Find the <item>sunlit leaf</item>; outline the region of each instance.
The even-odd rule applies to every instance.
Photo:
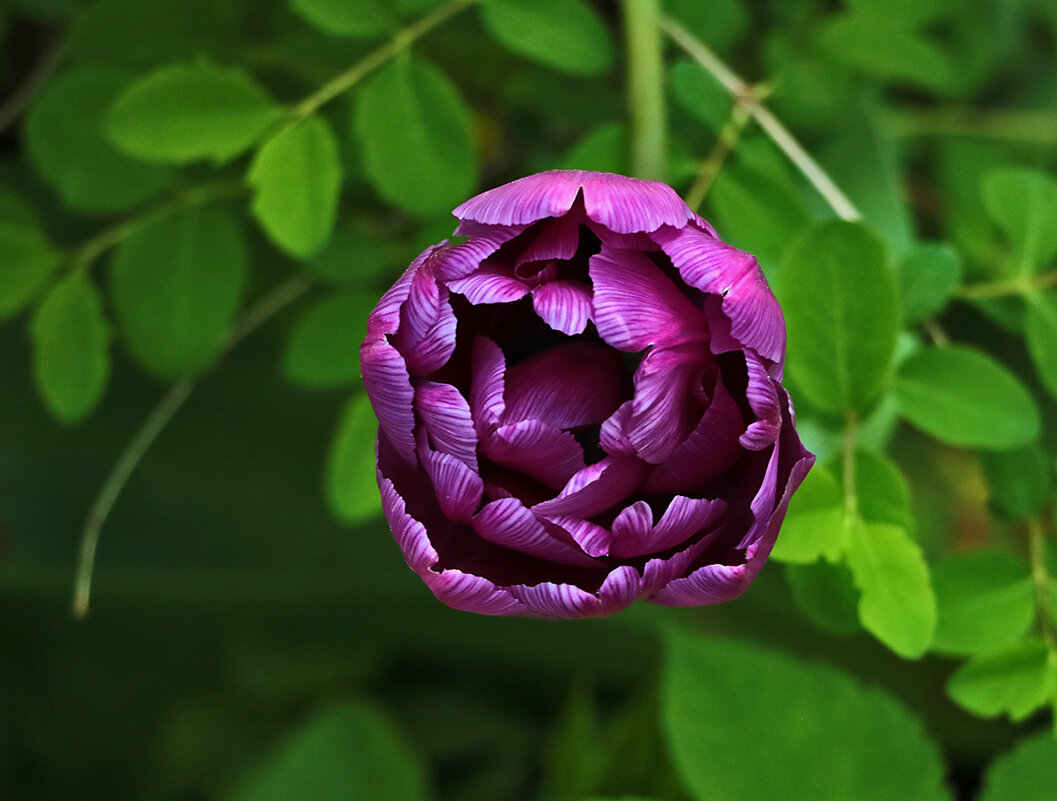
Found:
[[[1051,701],[1057,689],[1057,666],[1044,642],[1037,639],[1027,639],[1009,647],[975,656],[956,670],[948,682],[947,691],[953,700],[974,714],[984,717],[995,717],[1004,713],[1015,721],[1022,720]]]
[[[838,482],[829,471],[816,467],[808,475],[792,499],[784,522],[770,557],[780,561],[803,564],[813,562],[823,557],[832,562],[838,561],[846,546],[845,511],[841,489]]]
[[[628,146],[628,134],[625,124],[617,122],[607,122],[588,132],[564,154],[559,168],[566,169],[582,169],[623,174],[627,174]]]
[[[986,173],[981,182],[982,197],[988,213],[1012,243],[1017,264],[1014,272],[1026,277],[1048,263],[1057,252],[1057,181],[1040,171],[1020,168],[997,168]]]

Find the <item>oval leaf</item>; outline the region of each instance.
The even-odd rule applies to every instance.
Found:
[[[982,464],[991,494],[990,499],[992,507],[1006,518],[1013,520],[1026,520],[1039,512],[1048,499],[1051,486],[1051,472],[1045,452],[1036,443],[1027,447],[1009,451],[994,452],[983,454]]]
[[[988,214],[1002,230],[1012,244],[1016,261],[1015,270],[1020,276],[1028,276],[1047,263],[1057,252],[1057,181],[1040,171],[1021,168],[997,168],[986,173],[981,182],[982,197]]]
[[[248,177],[249,182],[255,189],[251,210],[266,233],[278,247],[297,258],[307,259],[319,252],[331,236],[335,221],[342,179],[342,170],[336,138],[329,124],[319,117],[310,117],[301,123],[283,130],[264,144],[254,158]]]
[[[827,469],[817,468],[809,473],[792,499],[778,538],[770,556],[779,561],[800,564],[812,563],[823,557],[832,562],[838,561],[845,547],[845,513],[842,493],[838,482]]]
[[[376,518],[381,514],[381,499],[376,485],[375,444],[377,436],[377,422],[366,394],[358,393],[348,403],[343,412],[329,452],[326,473],[326,497],[332,513],[338,520],[350,524],[360,524]]]
[[[947,244],[923,244],[915,247],[899,262],[899,270],[905,322],[914,323],[940,312],[957,291],[962,279],[961,263],[956,251]]]
[[[118,324],[130,352],[143,367],[165,379],[196,372],[209,365],[222,346],[224,335],[241,302],[247,271],[245,244],[239,226],[218,206],[194,208],[150,223],[123,241],[114,253],[110,271],[110,287]]]
[[[380,69],[361,89],[355,108],[354,127],[362,143],[367,174],[383,197],[406,210],[424,215],[449,210],[470,193],[476,180],[477,166],[470,114],[456,88],[446,76],[430,64],[405,56]]]
[[[847,558],[856,584],[860,591],[859,614],[862,625],[898,655],[908,659],[915,659],[923,655],[933,639],[937,620],[936,601],[927,566],[920,548],[907,534],[905,529],[898,525],[858,522],[849,526]]]
[[[978,801],[1050,801],[1057,796],[1057,740],[1050,731],[1043,731],[1031,737],[1022,740],[1009,752],[1002,755],[991,764],[984,778],[984,787]]]
[[[862,631],[857,609],[859,596],[852,574],[845,564],[833,564],[825,562],[817,562],[810,564],[790,564],[786,566],[786,577],[795,603],[808,619],[824,630],[840,634],[850,634]]]
[[[1016,377],[987,354],[964,346],[952,346],[943,348],[925,348],[910,356],[900,367],[893,388],[893,395],[901,416],[938,440],[957,446],[999,450],[1022,446],[1038,438],[1040,426],[1039,415],[1034,400]]]
[[[812,405],[823,411],[834,413],[861,411],[875,398],[887,378],[894,354],[900,323],[896,278],[886,262],[882,241],[862,224],[833,221],[818,225],[797,237],[786,250],[775,283],[776,293],[783,307],[788,330],[788,365],[797,386]]]
[[[357,39],[377,37],[387,32],[392,26],[392,20],[376,0],[292,0],[291,8],[308,22],[323,32],[336,36]]]
[[[1042,382],[1052,396],[1057,399],[1057,290],[1052,290],[1044,294],[1036,293],[1027,296],[1028,304],[1024,331],[1030,355]]]
[[[109,109],[105,123],[107,135],[120,148],[133,156],[154,161],[185,163],[207,158],[219,162],[227,161],[250,147],[278,120],[281,111],[268,95],[242,69],[222,67],[204,60],[191,64],[166,66],[140,79],[121,94]]]
[[[43,236],[35,227],[4,221],[0,223],[0,301],[0,320],[7,319],[20,311],[36,294],[61,261],[61,255]]]
[[[894,699],[876,689],[866,689],[840,671],[746,643],[715,637],[705,638],[673,630],[668,635],[662,686],[663,717],[673,758],[693,796],[710,801],[852,799],[859,801],[950,801],[943,782],[944,766],[935,744],[927,738],[920,723]],[[839,769],[835,769],[834,754],[839,754]]]
[[[610,68],[614,60],[614,50],[608,29],[593,9],[581,0],[489,0],[480,7],[484,24],[493,37],[510,50],[566,73],[581,75],[596,75]]]
[[[100,295],[82,271],[75,271],[52,289],[44,298],[34,315],[30,329],[33,341],[33,370],[38,389],[48,409],[60,422],[73,423],[85,418],[95,407],[101,398],[107,382],[110,366],[108,348],[109,332]]]
[[[956,670],[948,682],[947,691],[953,700],[972,713],[984,717],[996,717],[1006,712],[1013,721],[1022,720],[1051,701],[1057,688],[1057,667],[1045,643],[1037,639],[1028,639],[1004,649],[975,656]]]
[[[323,299],[304,313],[295,324],[287,341],[283,356],[284,373],[293,383],[310,388],[322,389],[348,385],[358,382],[360,374],[359,346],[365,334],[367,317],[378,299],[374,293],[346,292]]]
[[[100,67],[77,67],[48,84],[26,117],[25,136],[29,156],[41,176],[58,191],[65,204],[76,210],[97,213],[115,212],[135,206],[154,196],[172,183],[175,174],[168,168],[139,162],[114,147],[103,134],[104,112],[116,95],[128,85],[129,77],[122,71]]]

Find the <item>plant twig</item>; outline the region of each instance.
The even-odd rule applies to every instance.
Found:
[[[888,129],[894,137],[948,136],[988,138],[1007,141],[1046,144],[1052,144],[1057,138],[1057,114],[1047,110],[985,109],[964,108],[946,109],[920,109],[893,109],[884,114]]]
[[[108,475],[91,507],[82,530],[78,561],[76,568],[71,612],[74,619],[84,619],[88,615],[96,551],[102,528],[115,502],[134,471],[157,437],[197,387],[205,373],[180,379],[173,384],[143,422],[123,451]],[[300,278],[294,278],[282,284],[247,310],[234,328],[214,362],[214,366],[245,338],[270,318],[302,296],[311,287],[310,283]]]
[[[961,287],[957,293],[959,297],[970,300],[978,299],[1028,295],[1044,291],[1057,285],[1057,269],[1024,278],[1019,278],[984,282]]]
[[[59,39],[50,44],[43,52],[37,60],[23,82],[11,93],[0,108],[0,133],[6,131],[20,116],[52,74],[60,62],[65,49],[66,41]]]
[[[715,143],[708,156],[702,161],[693,184],[686,194],[685,199],[688,205],[695,210],[700,206],[729,155],[733,151],[750,119],[748,112],[740,106],[735,105],[730,117],[721,130]]]
[[[681,24],[669,17],[662,17],[660,26],[682,49],[720,82],[731,95],[737,105],[743,108],[757,123],[823,197],[839,217],[846,220],[860,220],[862,215],[859,211],[778,119],[758,100],[750,85],[729,68],[714,52],[696,38]]]
[[[1052,654],[1057,658],[1057,622],[1052,617],[1050,607],[1051,579],[1047,570],[1043,528],[1039,516],[1034,516],[1028,522],[1029,550],[1038,622],[1042,636]]]
[[[623,0],[622,5],[627,56],[628,100],[631,124],[631,153],[632,173],[640,178],[664,180],[666,176],[666,117],[663,60],[663,40],[659,26],[661,7],[659,0]]]

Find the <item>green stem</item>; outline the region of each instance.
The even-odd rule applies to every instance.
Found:
[[[694,182],[685,197],[687,204],[696,211],[704,199],[726,160],[739,141],[750,119],[749,114],[741,107],[735,106],[729,119],[720,132],[716,142],[708,156],[701,164]]]
[[[351,88],[381,65],[405,50],[418,39],[455,15],[482,0],[452,0],[396,32],[388,42],[368,54],[361,60],[333,78],[293,107],[291,111],[294,120],[304,119],[328,102]]]
[[[75,619],[82,619],[88,616],[95,556],[102,528],[113,506],[130,477],[144,456],[161,432],[198,386],[204,373],[176,380],[143,422],[121,454],[105,480],[91,507],[82,530],[78,560],[75,573],[72,614]],[[310,284],[301,278],[294,278],[279,286],[246,311],[226,341],[214,364],[221,360],[246,337],[278,312],[298,299],[310,288]]]
[[[954,136],[987,138],[1018,142],[1052,144],[1057,138],[1057,115],[1047,110],[998,110],[964,108],[960,109],[906,109],[889,111],[885,114],[886,126],[893,136],[905,137],[940,136]]]
[[[963,287],[958,291],[958,296],[964,299],[978,299],[1027,295],[1047,290],[1057,285],[1057,269],[1029,277],[985,282]]]
[[[664,180],[666,176],[666,117],[663,60],[663,39],[660,28],[661,8],[660,0],[622,0],[628,70],[628,99],[631,122],[631,151],[632,173],[641,178]]]
[[[731,95],[736,105],[743,108],[755,120],[774,143],[790,160],[827,202],[838,216],[846,220],[860,220],[862,215],[859,211],[777,118],[760,102],[751,86],[730,69],[717,55],[673,19],[664,16],[660,23],[661,29],[671,37],[685,52],[718,80]]]
[[[851,525],[859,519],[859,509],[856,482],[856,466],[855,453],[858,431],[858,421],[853,415],[849,414],[846,419],[843,433],[841,450],[842,458],[842,484],[844,499],[846,524]]]
[[[1050,609],[1051,578],[1048,573],[1044,543],[1045,538],[1042,523],[1037,516],[1028,520],[1029,549],[1036,606],[1036,612],[1041,633],[1054,658],[1057,658],[1057,623],[1053,618]]]

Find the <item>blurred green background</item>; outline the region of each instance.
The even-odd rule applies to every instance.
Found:
[[[1053,477],[1057,441],[1057,181],[1057,6],[1046,0],[663,1],[455,0],[5,0],[0,10],[0,789],[3,799],[269,799],[476,800],[967,799],[1032,801],[1057,797],[1057,668]],[[559,622],[480,618],[443,608],[405,565],[380,515],[372,470],[373,426],[360,394],[357,349],[368,309],[419,250],[451,233],[450,209],[477,190],[555,166],[660,174],[699,207],[724,238],[757,254],[788,310],[791,348],[789,379],[805,438],[821,460],[786,528],[789,546],[737,603],[690,611],[639,605],[609,620]],[[818,517],[855,488],[840,485],[841,458],[856,460],[863,526],[897,528],[886,586],[902,592],[871,618],[853,556],[830,557],[832,518]],[[859,210],[864,221],[834,229],[832,204],[753,119],[756,100],[732,95],[678,43],[680,30],[731,65]],[[865,309],[852,348],[870,353],[890,329],[853,409],[831,403],[827,347],[797,322],[812,303]],[[158,407],[175,412],[143,453],[102,528],[88,619],[73,620],[69,611],[84,522],[122,453]],[[842,280],[817,288],[827,243],[856,248]],[[982,355],[952,384],[927,382],[949,366],[950,343]],[[660,70],[628,60],[628,41],[663,49]],[[891,303],[865,294],[865,275],[894,291]],[[855,452],[840,454],[854,415]],[[628,94],[629,74],[645,82],[644,94]]]

